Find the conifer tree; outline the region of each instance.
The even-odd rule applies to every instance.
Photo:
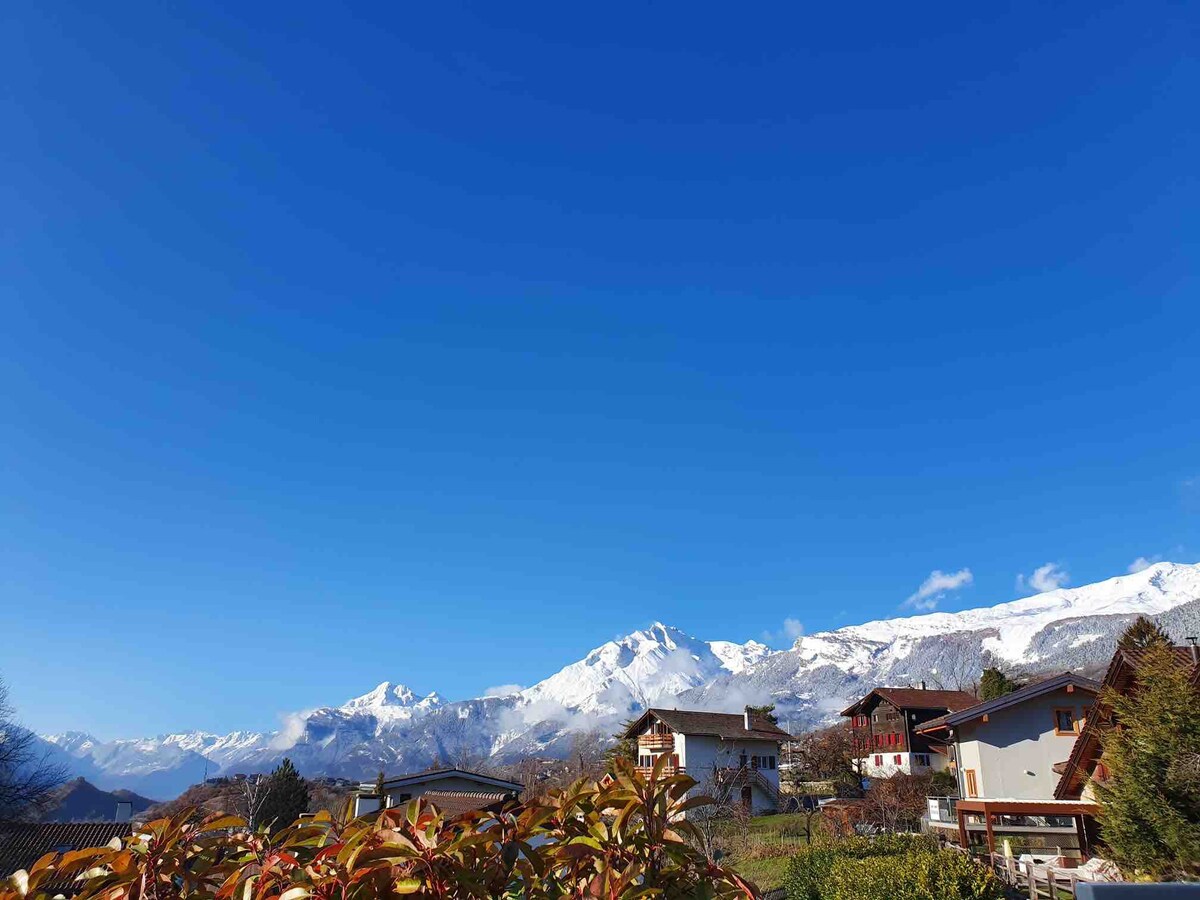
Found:
[[[778,725],[778,719],[774,711],[776,707],[774,703],[770,704],[758,706],[750,705],[745,705],[745,711],[751,715],[766,719],[774,725]]]
[[[983,671],[980,682],[980,699],[984,701],[992,700],[1018,690],[1019,684],[1008,676],[1001,670],[995,667],[989,667]]]
[[[1118,645],[1121,649],[1128,650],[1145,648],[1157,643],[1169,646],[1171,642],[1169,637],[1166,633],[1158,624],[1143,616],[1139,616],[1124,632],[1119,640]]]
[[[619,729],[613,736],[613,742],[604,753],[605,765],[610,773],[615,769],[616,760],[620,759],[625,760],[632,764],[637,764],[637,739],[624,737],[628,729],[637,721],[638,717],[634,717],[625,720],[620,724]]]
[[[307,810],[310,798],[307,782],[301,777],[289,758],[284,758],[280,764],[267,778],[265,797],[256,819],[275,832],[291,825]]]
[[[1101,837],[1113,859],[1128,877],[1148,877],[1158,880],[1200,876],[1200,781],[1196,771],[1200,761],[1200,704],[1186,668],[1180,665],[1164,635],[1150,631],[1140,619],[1125,635],[1144,651],[1135,678],[1134,690],[1127,695],[1109,691],[1101,699],[1111,708],[1116,725],[1101,733],[1106,780],[1093,784],[1101,805]]]

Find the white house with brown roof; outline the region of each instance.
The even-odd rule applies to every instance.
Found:
[[[1058,778],[1052,767],[1069,756],[1100,687],[1099,683],[1067,671],[1021,688],[1013,692],[928,721],[919,727],[918,733],[944,746],[950,768],[958,780],[960,798],[1052,799]]]
[[[1015,855],[1027,853],[1078,860],[1088,856],[1090,841],[1085,820],[1092,807],[1053,798],[1058,777],[1054,767],[1070,754],[1101,686],[1096,682],[1068,671],[1021,688],[1013,692],[925,722],[918,731],[929,740],[941,744],[959,786],[959,799],[942,802],[930,800],[929,825],[965,846],[994,853],[1006,842]]]
[[[750,713],[731,714],[686,710],[652,708],[647,710],[625,731],[625,738],[636,738],[638,745],[638,771],[647,777],[662,756],[667,756],[663,774],[685,773],[698,782],[700,792],[710,796],[726,797],[745,803],[755,815],[777,810],[779,805],[779,766],[780,744],[790,736],[767,718]]]

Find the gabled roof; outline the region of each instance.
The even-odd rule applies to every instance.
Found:
[[[500,810],[506,803],[517,799],[516,792],[506,791],[426,791],[421,798],[433,804],[449,817],[456,817],[472,811],[496,812]]]
[[[1020,704],[1029,700],[1069,686],[1093,695],[1100,691],[1100,683],[1070,672],[1064,672],[1058,675],[1023,687],[1003,696],[975,704],[967,708],[951,712],[945,715],[921,724],[917,729],[918,733],[927,734],[944,728],[957,726]]]
[[[978,702],[978,698],[969,692],[952,690],[928,690],[920,688],[904,688],[880,687],[873,690],[865,696],[841,712],[842,717],[868,713],[883,699],[899,709],[938,710],[955,711],[966,708]]]
[[[107,821],[75,823],[0,823],[0,882],[19,869],[29,869],[43,856],[49,853],[106,846],[115,837],[125,838],[133,833],[132,823]],[[54,883],[55,890],[65,893],[74,893],[70,889],[71,881]]]
[[[1101,752],[1101,733],[1110,725],[1111,713],[1101,693],[1090,714],[1082,732],[1073,745],[1070,757],[1062,765],[1062,775],[1055,789],[1056,799],[1076,799],[1080,797],[1087,779],[1091,776]],[[1147,650],[1143,648],[1128,649],[1118,648],[1101,683],[1101,691],[1110,690],[1123,694],[1130,692],[1135,681],[1137,671],[1145,661]],[[1200,667],[1191,647],[1174,646],[1170,648],[1176,666],[1190,673],[1190,680],[1194,689],[1200,694]]]
[[[408,774],[385,779],[383,783],[385,789],[419,784],[449,778],[462,778],[477,782],[483,785],[508,791],[519,792],[524,788],[522,784],[484,774],[451,767]],[[365,782],[360,785],[360,790],[373,791],[375,786],[373,782]]]
[[[625,730],[624,736],[628,738],[637,736],[648,717],[653,716],[678,733],[715,736],[725,740],[757,740],[780,741],[790,739],[789,733],[762,716],[751,715],[751,730],[746,729],[744,715],[687,710],[651,708],[647,710]]]

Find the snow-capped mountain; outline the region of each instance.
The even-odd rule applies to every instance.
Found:
[[[758,665],[681,694],[679,702],[706,707],[728,707],[731,701],[776,703],[781,714],[796,728],[828,721],[854,698],[878,684],[913,685],[923,682],[952,689],[971,685],[986,665],[998,665],[1015,673],[1095,667],[1107,662],[1124,627],[1138,615],[1154,617],[1178,639],[1200,633],[1200,566],[1162,562],[1136,573],[1076,588],[1064,588],[997,605],[953,613],[935,613],[865,623],[799,637],[790,650],[773,654]]]
[[[703,642],[656,621],[649,628],[609,642],[593,650],[583,659],[564,668],[554,675],[518,694],[520,707],[550,703],[558,705],[572,712],[608,716],[626,713],[633,706],[654,705],[685,690],[705,684],[720,675],[738,673],[767,657],[772,651],[766,646],[754,641],[738,644],[723,641]]]
[[[450,702],[433,693],[420,698],[405,685],[386,681],[341,705],[294,714],[278,732],[186,733],[104,743],[78,731],[46,737],[48,748],[99,787],[126,787],[163,799],[208,775],[267,770],[288,755],[303,773],[370,779],[380,770],[396,772],[422,768],[437,759],[452,762],[511,761],[528,754],[565,755],[579,732],[610,733],[616,722],[642,706],[668,704],[738,712],[745,703],[774,702],[793,730],[831,720],[849,701],[879,683],[957,686],[975,681],[984,665],[999,663],[1011,670],[1075,669],[1102,665],[1111,655],[1116,636],[1138,614],[1154,616],[1178,638],[1200,633],[1200,566],[1159,563],[1141,572],[1077,588],[1066,588],[986,608],[876,621],[803,636],[787,651],[773,651],[758,642],[701,641],[661,622],[606,643],[536,685],[502,695]]]

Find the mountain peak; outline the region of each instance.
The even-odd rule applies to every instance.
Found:
[[[385,707],[408,707],[414,705],[417,701],[417,695],[405,684],[383,681],[369,692],[346,702],[342,708],[347,710],[370,709]]]

